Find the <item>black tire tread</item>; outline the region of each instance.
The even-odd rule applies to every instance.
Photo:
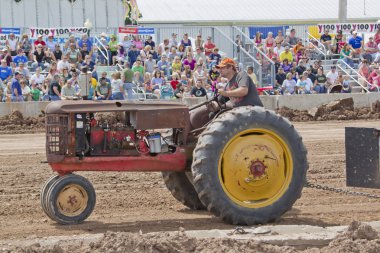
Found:
[[[188,178],[185,172],[174,172],[168,171],[170,172],[162,172],[163,179],[166,186],[173,196],[176,199],[184,205],[193,210],[202,210],[206,209],[200,200],[192,182]]]
[[[235,108],[223,114],[216,120],[210,123],[201,135],[198,141],[203,145],[197,145],[193,152],[193,157],[192,170],[194,178],[194,185],[200,199],[210,212],[221,218],[228,223],[245,225],[264,224],[280,218],[282,214],[291,209],[294,203],[301,195],[303,185],[306,179],[306,172],[308,168],[307,158],[307,151],[303,143],[301,138],[290,121],[278,115],[273,112],[260,107],[255,107],[247,106]],[[283,138],[285,136],[294,143],[287,143],[292,149],[292,153],[294,168],[293,177],[287,190],[282,197],[270,206],[254,209],[246,208],[238,205],[228,198],[220,184],[217,171],[217,161],[220,155],[220,152],[229,139],[243,129],[249,128],[253,125],[260,127],[264,126],[268,126]],[[297,183],[293,181],[298,177]],[[219,124],[224,124],[222,129]],[[295,196],[291,196],[290,191],[293,195]]]

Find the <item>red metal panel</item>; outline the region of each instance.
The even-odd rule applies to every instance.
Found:
[[[144,156],[106,157],[84,157],[83,159],[79,159],[79,157],[66,157],[61,163],[49,163],[53,170],[61,174],[77,171],[185,171],[186,165],[186,154],[184,149],[171,154],[160,154],[156,156],[152,156],[148,155]]]

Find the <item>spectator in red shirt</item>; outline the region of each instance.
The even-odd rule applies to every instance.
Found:
[[[212,42],[212,38],[213,37],[209,36],[208,35],[207,40],[204,44],[203,47],[205,50],[205,55],[208,56],[213,52],[213,49],[217,46]]]
[[[380,30],[379,28],[374,36],[374,41],[378,46],[380,43]]]
[[[36,41],[34,43],[34,48],[36,49],[38,45],[43,45],[41,46],[46,47],[46,45],[45,41],[42,40],[43,36],[42,38],[42,35],[38,35],[38,37]]]

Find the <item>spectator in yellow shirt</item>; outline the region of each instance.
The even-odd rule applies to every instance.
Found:
[[[289,46],[287,46],[285,47],[285,51],[283,51],[280,55],[280,61],[282,62],[286,59],[288,59],[289,62],[292,62],[293,60],[293,56],[290,50]]]

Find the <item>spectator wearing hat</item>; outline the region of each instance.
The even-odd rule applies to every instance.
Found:
[[[330,34],[329,33],[329,29],[325,29],[324,32],[325,33],[321,35],[320,39],[321,43],[325,46],[326,50],[328,50],[332,51],[332,38]]]
[[[123,40],[121,42],[123,45],[125,52],[128,53],[132,45],[132,42],[129,36],[130,35],[125,35],[123,38]]]
[[[24,62],[20,62],[18,66],[19,67],[14,68],[16,69],[14,70],[20,72],[28,81],[30,78],[30,73],[28,69],[28,68],[25,67],[26,64]]]
[[[327,89],[328,89],[335,84],[336,81],[338,77],[338,72],[336,71],[336,67],[337,66],[333,65],[330,70],[327,74],[326,76],[327,80],[326,83]]]
[[[334,38],[333,53],[336,54],[340,54],[340,51],[344,44],[345,44],[342,30],[338,30],[337,33]]]
[[[202,47],[204,48],[205,54],[207,57],[211,54],[212,54],[214,49],[216,46],[212,41],[212,37],[210,36],[208,36],[206,41],[203,45]]]
[[[172,33],[171,38],[169,41],[169,45],[170,49],[172,47],[177,47],[178,45],[177,35],[176,33]]]
[[[99,80],[99,82],[96,87],[95,92],[95,96],[92,98],[95,100],[111,100],[112,90],[111,84],[107,81],[107,78],[103,77],[102,76]]]
[[[80,92],[79,95],[75,87],[75,83],[73,79],[65,80],[64,78],[62,79],[64,84],[62,87],[61,92],[61,99],[64,100],[72,100],[76,98],[80,97]]]
[[[222,77],[227,78],[228,82],[224,89],[225,90],[219,90],[219,94],[224,97],[223,102],[227,101],[229,99],[233,107],[244,106],[248,105],[259,106],[263,106],[258,93],[257,89],[252,80],[245,71],[237,72],[236,67],[235,61],[230,58],[225,58],[217,65],[217,69],[218,69]]]
[[[144,46],[150,45],[149,46],[153,49],[151,50],[155,50],[155,46],[156,46],[154,41],[153,40],[152,36],[150,35],[149,34],[146,40],[145,39]]]
[[[4,47],[0,56],[0,60],[1,60],[5,59],[6,61],[7,66],[9,66],[10,67],[12,63],[13,62],[12,57],[9,52],[9,51],[5,46],[5,49]]]
[[[62,58],[62,56],[63,52],[62,52],[60,44],[56,43],[58,44],[55,44],[54,50],[52,51],[57,62],[61,60]]]
[[[8,39],[6,41],[6,46],[10,51],[11,56],[15,56],[17,55],[18,43],[18,38],[17,40],[14,33],[10,33]]]
[[[2,83],[7,83],[12,77],[12,69],[8,66],[7,65],[7,61],[4,59],[1,60],[0,71],[0,79],[4,82]]]
[[[19,43],[19,48],[23,50],[28,59],[28,60],[32,60],[31,52],[32,50],[32,45],[27,34],[23,34]]]
[[[369,63],[373,63],[371,62],[374,61],[376,57],[376,55],[379,51],[379,49],[377,45],[374,41],[374,40],[373,36],[370,36],[369,39],[369,41],[364,44],[364,53],[362,57],[365,59],[367,59]]]
[[[212,68],[213,65],[218,65],[221,59],[221,55],[219,53],[219,49],[215,47],[213,50],[213,51],[209,56],[208,54],[208,58],[207,62],[209,66],[209,68]]]
[[[202,36],[201,34],[198,34],[194,42],[195,46],[195,48],[199,48],[203,47],[204,43],[204,39],[203,41]]]
[[[54,36],[51,34],[50,33],[46,42],[46,44],[47,48],[48,48],[53,52],[55,49],[56,42],[54,42]]]
[[[52,101],[61,100],[61,87],[59,83],[60,77],[59,75],[55,75],[50,85],[48,95],[49,93],[49,100]]]
[[[23,96],[22,95],[22,90],[21,85],[19,81],[20,81],[22,77],[21,73],[16,71],[13,79],[11,83],[11,88],[12,92],[11,99],[12,102],[23,102],[24,100]]]
[[[131,50],[129,50],[128,55],[129,62],[130,66],[133,66],[137,59],[140,54],[140,52],[137,48],[136,45],[132,45],[131,48]]]
[[[293,60],[293,54],[291,53],[290,48],[289,46],[285,46],[285,51],[283,51],[280,55],[280,61],[282,62],[286,59],[290,62],[294,61]]]
[[[357,57],[359,57],[362,52],[363,44],[364,44],[363,41],[362,37],[357,35],[357,31],[353,31],[352,33],[352,37],[350,38],[348,42],[352,50],[354,58]]]
[[[204,55],[204,51],[202,47],[197,47],[196,50],[194,57],[194,58],[198,64],[200,58],[201,60],[202,58],[203,62],[207,62],[207,59],[205,53]]]
[[[43,37],[42,35],[38,35],[37,39],[34,43],[34,50],[36,50],[37,46],[40,45],[43,47],[47,46],[46,45],[45,41],[43,41]]]
[[[25,55],[22,49],[21,48],[17,50],[17,54],[14,58],[13,61],[17,67],[21,63],[26,63],[28,62],[28,58]]]
[[[40,44],[38,44],[34,53],[33,54],[33,58],[32,69],[36,69],[38,67],[44,68],[48,66],[48,64],[45,64],[45,52],[43,50],[43,46]]]
[[[112,64],[112,61],[113,57],[117,56],[117,52],[118,46],[117,48],[118,43],[116,37],[116,35],[111,35],[110,42],[108,44],[108,48],[110,55],[109,64]]]

